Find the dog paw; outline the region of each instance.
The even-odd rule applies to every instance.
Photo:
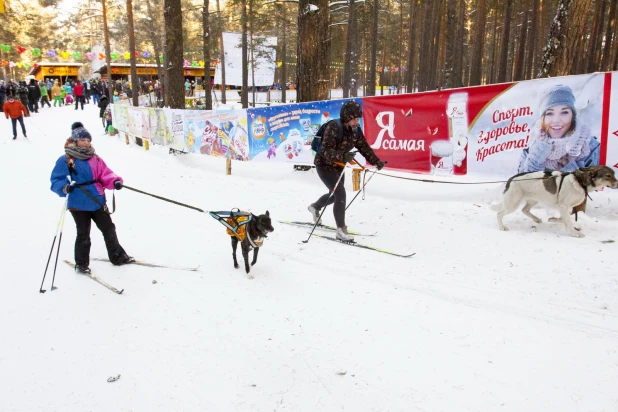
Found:
[[[248,279],[254,279],[254,275],[250,273],[247,273]]]
[[[574,232],[570,234],[574,237],[581,238],[585,237],[585,235],[583,233],[579,232]]]
[[[251,266],[253,266],[258,262],[254,261],[252,263],[251,261]]]
[[[538,224],[542,223],[542,220],[540,218],[536,217],[532,219],[534,220],[533,221]]]
[[[504,231],[509,231],[508,227],[504,226],[499,228],[501,229],[499,230]]]
[[[238,269],[239,268],[239,264],[237,263],[234,264],[235,269]]]
[[[548,219],[548,222],[553,223],[558,223],[562,222],[562,219],[560,218],[552,217]]]

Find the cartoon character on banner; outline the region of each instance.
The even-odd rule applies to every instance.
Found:
[[[267,143],[269,144],[269,150],[268,148],[267,158],[269,159],[272,157],[276,157],[276,152],[277,146],[275,141],[272,137],[267,139]]]
[[[215,148],[218,148],[218,144],[217,140],[218,134],[218,128],[209,121],[207,119],[202,134],[202,145],[200,148],[200,153],[210,155],[216,152]]]
[[[227,154],[229,147],[229,140],[227,135],[219,128],[218,133],[218,142],[219,144],[220,154],[225,155]]]
[[[186,142],[185,142],[189,152],[193,152],[193,150],[195,142],[195,124],[191,122],[188,128],[189,129],[186,138]]]

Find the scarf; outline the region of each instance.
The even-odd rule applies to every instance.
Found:
[[[65,143],[65,153],[67,158],[67,162],[70,166],[74,166],[74,159],[87,160],[96,155],[95,149],[92,146],[87,148],[79,147],[73,142],[69,138]]]
[[[582,122],[578,122],[574,130],[566,134],[563,138],[555,139],[551,138],[545,131],[541,129],[541,120],[539,120],[533,129],[532,139],[546,142],[551,145],[551,150],[545,162],[545,168],[552,170],[560,170],[571,161],[586,157],[590,154],[590,145],[591,133],[589,127]]]

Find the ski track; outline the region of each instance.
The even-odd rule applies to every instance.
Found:
[[[5,141],[0,154],[0,163],[5,172],[4,200],[0,205],[5,224],[0,243],[3,287],[0,291],[0,363],[1,411],[383,411],[618,411],[618,283],[615,242],[618,225],[617,192],[607,190],[591,194],[588,213],[578,217],[585,239],[568,237],[563,225],[546,223],[553,210],[535,209],[545,223],[535,224],[519,212],[504,218],[510,232],[499,232],[490,203],[500,197],[501,185],[449,185],[402,181],[377,175],[346,213],[351,229],[378,235],[356,238],[357,242],[401,253],[417,252],[412,258],[399,258],[315,238],[303,244],[311,229],[279,224],[277,220],[310,220],[306,206],[326,191],[314,171],[293,171],[291,164],[233,163],[232,176],[225,176],[224,160],[194,155],[168,155],[166,148],[126,146],[122,138],[103,135],[96,106],[90,105],[82,112],[69,107],[45,109],[25,120],[30,140]],[[55,283],[57,290],[50,291],[54,254],[42,294],[37,293],[63,201],[49,190],[49,175],[74,120],[82,121],[93,136],[93,145],[109,166],[130,186],[208,210],[228,210],[234,207],[258,213],[270,210],[275,231],[269,236],[252,271],[256,278],[249,281],[243,269],[233,269],[230,241],[223,226],[209,216],[124,189],[116,193],[117,211],[112,215],[123,247],[137,259],[176,266],[202,266],[196,272],[90,262],[94,274],[124,293],[118,296],[90,279],[73,273],[61,259],[73,260],[74,222],[67,215]],[[93,225],[91,257],[107,257],[101,235]],[[0,128],[4,140],[12,134],[9,121]],[[324,224],[333,224],[331,207],[323,215]],[[349,201],[353,196],[349,172],[345,173]],[[500,180],[487,175],[466,180]],[[106,378],[120,374],[118,382],[108,383]]]

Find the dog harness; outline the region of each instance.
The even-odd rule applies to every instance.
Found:
[[[238,210],[236,211],[226,212],[222,211],[218,212],[209,212],[210,215],[226,227],[226,232],[228,235],[236,237],[241,243],[246,238],[254,249],[262,246],[264,240],[261,236],[255,239],[251,239],[249,232],[247,230],[247,226],[252,219],[252,214],[248,212]]]
[[[564,181],[567,176],[572,174],[574,178],[579,184],[583,189],[585,193],[585,198],[583,199],[589,198],[592,202],[592,199],[589,194],[587,186],[583,184],[583,182],[576,176],[574,172],[562,172],[560,176],[562,178],[559,185],[558,190],[558,199],[559,197],[561,188]],[[575,211],[575,220],[577,223],[578,219],[578,211]],[[549,171],[546,171],[546,177],[548,172]],[[594,182],[593,184],[593,188],[594,186]]]

